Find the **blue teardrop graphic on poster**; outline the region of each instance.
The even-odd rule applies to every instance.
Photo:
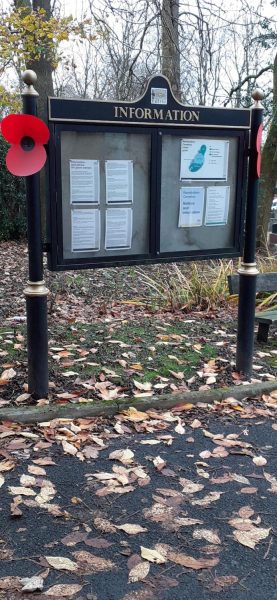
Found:
[[[189,166],[189,170],[192,172],[196,172],[196,171],[200,170],[204,163],[204,157],[206,150],[206,145],[202,145],[200,149],[191,162]]]

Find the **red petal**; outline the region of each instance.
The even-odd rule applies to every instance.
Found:
[[[262,132],[262,124],[261,124],[258,129],[256,141],[256,148],[258,153],[257,162],[257,177],[260,178],[261,162],[261,156],[260,149],[261,151]]]
[[[33,174],[41,170],[44,165],[46,161],[47,156],[44,147],[40,145],[36,145],[34,149],[30,151],[26,152],[21,148],[20,144],[14,144],[9,150],[7,154],[6,160],[6,164],[9,171],[13,174],[19,176],[28,176]]]
[[[31,115],[19,114],[20,115],[13,114],[4,118],[1,123],[1,130],[4,137],[9,143],[15,144],[19,144],[23,136],[28,136],[34,139],[34,141],[40,144],[44,144],[48,141],[50,133],[48,128],[43,121],[38,118]]]
[[[256,141],[256,148],[259,153],[261,148],[262,134],[262,124],[261,124],[258,129]]]

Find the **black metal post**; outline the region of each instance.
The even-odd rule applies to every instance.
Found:
[[[28,233],[29,279],[27,286],[24,292],[26,298],[27,320],[28,373],[28,390],[35,399],[44,398],[48,395],[48,346],[47,323],[47,291],[43,277],[43,259],[41,225],[40,180],[40,175],[37,173],[26,177],[27,217]],[[38,78],[33,71],[27,70],[22,76],[26,87],[22,94],[23,104],[23,114],[37,116],[37,102],[38,94],[33,87]]]
[[[252,111],[251,129],[249,158],[247,200],[245,226],[245,241],[242,266],[238,269],[239,277],[239,294],[238,317],[236,368],[238,372],[243,372],[248,375],[252,374],[254,338],[255,309],[256,289],[256,280],[258,272],[255,261],[256,229],[259,179],[258,164],[259,149],[257,149],[257,137],[259,129],[262,123],[263,112],[263,108],[259,101],[264,97],[262,91],[257,89],[253,92],[252,97],[255,101]]]

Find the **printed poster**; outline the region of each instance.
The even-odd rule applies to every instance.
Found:
[[[179,222],[178,227],[196,227],[202,225],[203,218],[204,198],[204,187],[184,187],[180,189],[180,199]]]
[[[100,248],[100,210],[96,209],[73,209],[71,212],[71,224],[72,234],[71,238],[72,242],[72,252],[79,252],[98,251]]]
[[[88,160],[70,159],[70,204],[99,204],[100,194],[99,171],[99,160]]]
[[[226,181],[228,176],[228,167],[229,141],[212,139],[195,139],[187,138],[181,140],[181,159],[180,180],[217,181]]]

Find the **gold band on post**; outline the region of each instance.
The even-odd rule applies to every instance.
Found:
[[[256,262],[252,263],[246,263],[242,262],[240,267],[237,272],[240,274],[249,276],[253,276],[258,274],[259,272],[257,268],[256,267]]]
[[[45,281],[43,279],[42,281],[34,282],[29,281],[27,282],[27,286],[24,290],[24,295],[29,297],[40,296],[47,296],[49,292],[45,285]]]

